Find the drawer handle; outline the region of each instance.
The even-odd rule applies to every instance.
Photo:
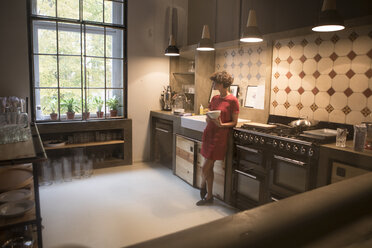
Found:
[[[257,177],[253,175],[247,173],[237,170],[234,171],[242,175],[249,177],[253,179],[257,179]]]
[[[277,198],[271,197],[271,200],[275,202],[279,201]]]
[[[295,164],[301,166],[305,166],[306,164],[306,163],[299,161],[291,159],[276,155],[274,155],[274,157],[275,159],[283,161],[288,163]]]
[[[157,127],[155,129],[162,132],[169,133],[169,131],[168,130]]]
[[[237,145],[237,148],[250,152],[258,154],[259,152],[259,151],[255,149],[249,148],[243,146]]]

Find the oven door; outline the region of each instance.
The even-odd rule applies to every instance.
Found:
[[[311,175],[310,166],[307,161],[298,159],[292,159],[279,155],[273,155],[270,174],[269,185],[270,189],[280,193],[282,195],[286,196],[290,196],[295,194],[304,192],[310,189],[311,185],[310,181]]]
[[[265,172],[266,170],[265,160],[263,155],[263,151],[259,149],[244,146],[238,145],[236,145],[237,158],[238,164],[238,169],[242,171],[249,171],[253,169],[254,169],[261,172]]]
[[[242,210],[249,209],[257,206],[263,203],[264,199],[265,190],[265,177],[259,173],[253,171],[249,172],[244,172],[240,170],[236,169],[234,172],[234,185],[233,190],[235,198],[235,206]]]

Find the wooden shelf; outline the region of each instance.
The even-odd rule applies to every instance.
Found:
[[[52,147],[45,147],[45,150],[49,150],[64,149],[74,148],[81,147],[99,146],[106,145],[123,144],[124,142],[124,140],[110,140],[112,141],[97,142],[93,142],[74,144],[67,144],[62,146]]]
[[[181,75],[181,76],[185,75],[189,75],[193,76],[196,74],[193,72],[175,72],[172,74],[177,75]]]
[[[24,225],[36,223],[37,217],[36,219],[36,215],[35,206],[34,208],[25,213],[26,214],[20,217],[10,218],[0,218],[0,229],[6,229],[12,226],[15,226],[20,224]]]

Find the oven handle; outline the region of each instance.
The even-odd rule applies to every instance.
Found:
[[[168,130],[157,127],[155,129],[158,131],[166,133],[167,133],[171,132],[169,131]]]
[[[234,171],[242,175],[249,177],[253,179],[257,179],[257,177],[253,175],[247,173],[237,170]]]
[[[276,155],[274,155],[274,158],[282,161],[294,164],[301,166],[305,166],[307,164],[305,163],[304,162],[291,159]]]
[[[237,148],[248,151],[249,152],[255,153],[257,154],[260,152],[258,150],[250,148],[245,147],[240,145],[236,145],[237,147]]]

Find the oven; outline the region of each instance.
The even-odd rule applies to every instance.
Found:
[[[270,172],[269,177],[269,187],[271,191],[278,192],[280,195],[285,197],[304,192],[314,188],[315,184],[314,175],[315,177],[316,161],[318,161],[306,156],[293,156],[295,155],[288,156],[284,153],[274,153],[271,158]]]
[[[249,171],[253,169],[254,169],[261,172],[265,172],[266,170],[266,161],[264,158],[264,150],[257,148],[245,146],[237,144],[236,147],[236,157],[238,161],[238,167],[243,171]]]

